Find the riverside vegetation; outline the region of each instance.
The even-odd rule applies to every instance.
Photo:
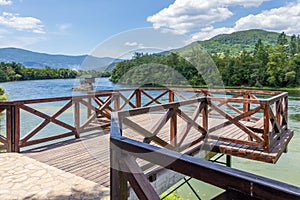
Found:
[[[249,51],[243,50],[239,55],[231,54],[229,50],[221,53],[217,53],[209,54],[215,63],[221,75],[225,86],[235,86],[274,87],[300,87],[300,37],[294,35],[290,37],[283,33],[278,35],[276,44],[266,44],[260,39],[257,40],[253,50]],[[171,52],[172,53],[148,54],[136,53],[132,59],[116,63],[115,67],[113,68],[110,80],[115,83],[127,84],[131,84],[143,82],[150,76],[146,74],[153,73],[151,68],[148,70],[139,70],[139,66],[149,63],[154,63],[170,67],[174,69],[184,76],[192,86],[204,86],[205,82],[200,71],[199,73],[194,66],[182,57],[175,53]],[[155,76],[165,80],[167,84],[173,84],[174,78],[171,81],[170,75],[166,73],[166,68],[161,67],[162,70],[155,70]],[[122,77],[125,73],[127,78]],[[136,67],[138,68],[134,70],[130,70]],[[209,77],[213,79],[215,77]]]

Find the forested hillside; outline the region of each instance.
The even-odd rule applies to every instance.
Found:
[[[254,53],[254,51],[255,45],[260,38],[263,41],[265,45],[276,45],[277,43],[277,38],[279,37],[280,33],[266,31],[264,30],[254,29],[252,30],[240,31],[229,34],[222,34],[214,37],[208,40],[196,42],[199,44],[208,52],[213,54],[215,53],[219,53],[226,52],[229,48],[230,50],[230,54],[233,55],[238,55],[244,50],[245,50],[249,53]],[[286,36],[288,40],[290,40],[290,36]]]
[[[20,64],[14,63],[15,62],[9,63],[0,62],[0,82],[12,81],[27,80],[47,79],[68,78],[74,78],[78,75],[77,72],[78,71],[66,69],[60,68],[62,69],[56,69],[48,67],[42,68],[27,68]]]
[[[253,48],[248,52],[245,48],[239,55],[231,54],[229,49],[222,53],[210,54],[217,67],[223,79],[224,85],[229,86],[254,86],[259,87],[263,86],[280,87],[292,87],[300,85],[300,39],[294,35],[289,38],[285,33],[281,33],[277,37],[275,44],[273,45],[266,43],[261,39],[258,39]],[[135,70],[129,71],[134,67],[142,66],[144,64],[151,63],[155,63],[169,66],[176,70],[180,73],[189,81],[191,85],[196,86],[206,85],[202,76],[202,73],[197,71],[191,64],[178,55],[181,53],[170,53],[168,54],[154,54],[150,55],[136,54],[133,59],[117,63],[112,72],[111,81],[126,84],[137,84],[142,80],[149,77],[149,70]],[[157,77],[168,80],[170,76],[163,69],[155,72]],[[130,73],[130,75],[127,74],[125,79],[119,79],[126,73]],[[191,49],[182,49],[182,51],[191,51]],[[171,82],[165,81],[169,84],[174,84],[171,79]]]

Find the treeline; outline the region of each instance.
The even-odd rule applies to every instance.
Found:
[[[7,63],[1,62],[0,65],[0,82],[12,81],[29,80],[50,79],[76,78],[78,74],[78,72],[74,70],[66,69],[59,69],[51,68],[46,66],[45,68],[27,68],[22,65],[22,64],[11,62],[13,63]]]
[[[251,54],[245,50],[238,56],[231,55],[229,50],[223,53],[213,54],[211,56],[217,67],[223,80],[225,86],[253,86],[260,87],[264,86],[279,87],[292,87],[300,85],[300,37],[293,35],[289,41],[285,33],[281,33],[278,37],[276,45],[265,45],[261,39],[258,40]],[[152,79],[156,77],[162,80],[166,80],[166,84],[181,84],[175,81],[179,79],[174,78],[166,68],[161,67],[155,70],[148,67],[148,70],[142,70],[144,65],[151,63],[155,63],[173,68],[186,78],[192,86],[197,86],[206,85],[202,72],[197,70],[194,66],[185,59],[174,53],[166,54],[146,54],[136,53],[133,59],[120,62],[115,65],[110,78],[111,81],[123,84],[137,84],[141,82],[148,82],[143,79]],[[207,58],[203,58],[205,63]],[[134,68],[136,70],[130,70]],[[216,77],[210,77],[213,79]]]
[[[285,33],[281,33],[278,37],[276,45],[266,45],[259,39],[255,46],[252,55],[246,51],[244,51],[238,56],[230,56],[230,52],[228,51],[223,54],[214,54],[212,57],[218,68],[222,76],[224,84],[228,86],[254,86],[258,87],[262,86],[281,87],[294,87],[300,85],[300,37],[292,36],[289,41]]]
[[[116,63],[112,71],[111,75],[110,80],[115,83],[117,82],[123,84],[151,84],[155,85],[156,82],[162,83],[162,81],[166,84],[178,84],[178,80],[179,82],[183,78],[175,76],[184,76],[189,81],[197,71],[190,63],[183,58],[174,53],[166,55],[162,54],[149,54],[135,53],[133,59],[120,62]],[[175,70],[170,70],[168,66],[172,66]],[[174,74],[176,69],[179,73]]]

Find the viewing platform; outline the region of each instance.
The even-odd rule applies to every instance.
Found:
[[[293,131],[288,128],[288,94],[283,92],[248,90],[173,88],[140,88],[103,91],[80,96],[1,102],[0,110],[4,115],[5,134],[0,136],[1,150],[5,152],[17,152],[27,157],[69,173],[106,188],[111,188],[111,199],[123,199],[128,197],[128,180],[132,189],[139,198],[157,199],[157,195],[163,192],[183,177],[173,175],[164,169],[170,169],[180,173],[209,183],[225,189],[224,195],[241,195],[245,193],[252,194],[244,187],[232,183],[238,180],[244,183],[267,188],[272,194],[267,194],[259,190],[255,190],[255,197],[271,197],[272,195],[285,198],[300,197],[300,189],[264,178],[265,184],[255,180],[255,176],[247,173],[214,164],[208,164],[202,158],[197,164],[195,158],[187,155],[197,156],[201,152],[212,152],[271,163],[276,163],[282,153],[286,152],[288,144],[293,136]],[[210,175],[214,171],[223,179],[228,180],[227,186],[194,173],[196,169],[203,169]],[[168,180],[166,184],[161,181]],[[178,169],[179,166],[186,169]],[[237,173],[241,175],[238,179]],[[229,184],[232,188],[228,189]]]

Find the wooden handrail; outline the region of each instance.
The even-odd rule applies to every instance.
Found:
[[[216,186],[225,190],[225,192],[221,194],[220,199],[230,193],[231,199],[262,199],[285,200],[293,200],[300,199],[300,188],[295,186],[284,183],[260,176],[243,171],[215,164],[208,161],[187,155],[161,148],[148,144],[132,140],[128,138],[111,136],[110,140],[111,144],[111,154],[113,155],[111,161],[111,185],[119,187],[111,187],[111,199],[127,199],[127,190],[121,188],[127,188],[127,180],[130,181],[130,184],[138,196],[145,194],[149,197],[158,198],[154,190],[147,179],[143,175],[141,170],[137,168],[138,166],[132,156],[145,160],[163,167],[196,179]],[[124,159],[129,157],[131,164],[127,163],[124,167]],[[129,170],[128,166],[134,166],[135,171]],[[134,173],[138,173],[138,177],[134,178]],[[129,179],[129,177],[135,180]],[[144,185],[146,187],[140,187]]]
[[[264,127],[262,131],[264,136],[264,147],[267,151],[280,135],[281,130],[287,129],[287,112],[288,96],[287,92],[248,90],[226,89],[175,88],[146,88],[111,90],[99,91],[85,95],[25,100],[9,101],[0,101],[0,111],[6,111],[6,136],[1,136],[0,141],[3,144],[1,148],[6,148],[7,151],[20,151],[20,148],[32,144],[36,144],[40,141],[47,141],[61,137],[69,136],[69,134],[60,134],[54,137],[50,136],[49,140],[41,138],[37,139],[33,142],[31,138],[37,134],[46,126],[52,122],[72,132],[77,138],[80,137],[80,132],[88,131],[94,129],[88,128],[89,124],[100,116],[104,117],[108,123],[103,123],[103,126],[107,126],[111,117],[111,112],[118,111],[120,116],[125,115],[134,116],[152,111],[154,112],[187,105],[191,105],[197,108],[200,102],[217,102],[217,106],[221,107],[224,106],[228,109],[236,113],[231,119],[238,120],[237,116],[243,116],[250,107],[250,105],[254,105],[263,106],[264,114]],[[22,133],[23,137],[21,138],[20,124],[21,124],[20,112],[24,110],[32,114],[43,118],[44,120],[36,127],[27,133]],[[45,114],[36,107],[29,107],[32,104],[62,102],[68,102],[65,106],[61,107],[57,112],[52,115]],[[73,106],[75,107],[74,114],[74,125],[66,124],[57,118]],[[203,117],[203,121],[200,127],[204,130],[208,130],[208,116],[213,116],[211,107],[204,103],[201,113]],[[177,140],[177,130],[175,126],[178,114],[172,116],[170,121],[171,125],[170,136],[172,141]],[[86,111],[87,120],[82,124],[80,114],[82,112],[79,104],[87,108]],[[252,114],[242,119],[247,121],[251,120],[258,121],[259,118],[253,117],[253,113],[247,113]],[[238,125],[249,133],[251,138],[256,137],[252,133],[252,129],[243,128],[245,125]],[[224,94],[225,93],[233,96],[228,98],[219,97],[214,94]],[[241,110],[233,106],[236,103],[244,105],[244,109]],[[266,99],[257,97],[256,95],[262,95],[273,96]],[[184,92],[193,92],[194,94],[186,98]],[[151,100],[148,102],[141,102],[144,96]],[[152,96],[150,91],[161,91]],[[180,102],[175,102],[175,98],[185,100]],[[123,111],[129,107],[134,108],[127,111]],[[181,139],[174,143],[175,147],[177,142],[182,143]],[[151,103],[160,105],[149,106]],[[275,108],[270,108],[273,103]],[[269,106],[269,111],[264,110]],[[260,137],[255,138],[260,141]],[[121,104],[121,101],[125,102]],[[106,98],[106,100],[101,99]]]

